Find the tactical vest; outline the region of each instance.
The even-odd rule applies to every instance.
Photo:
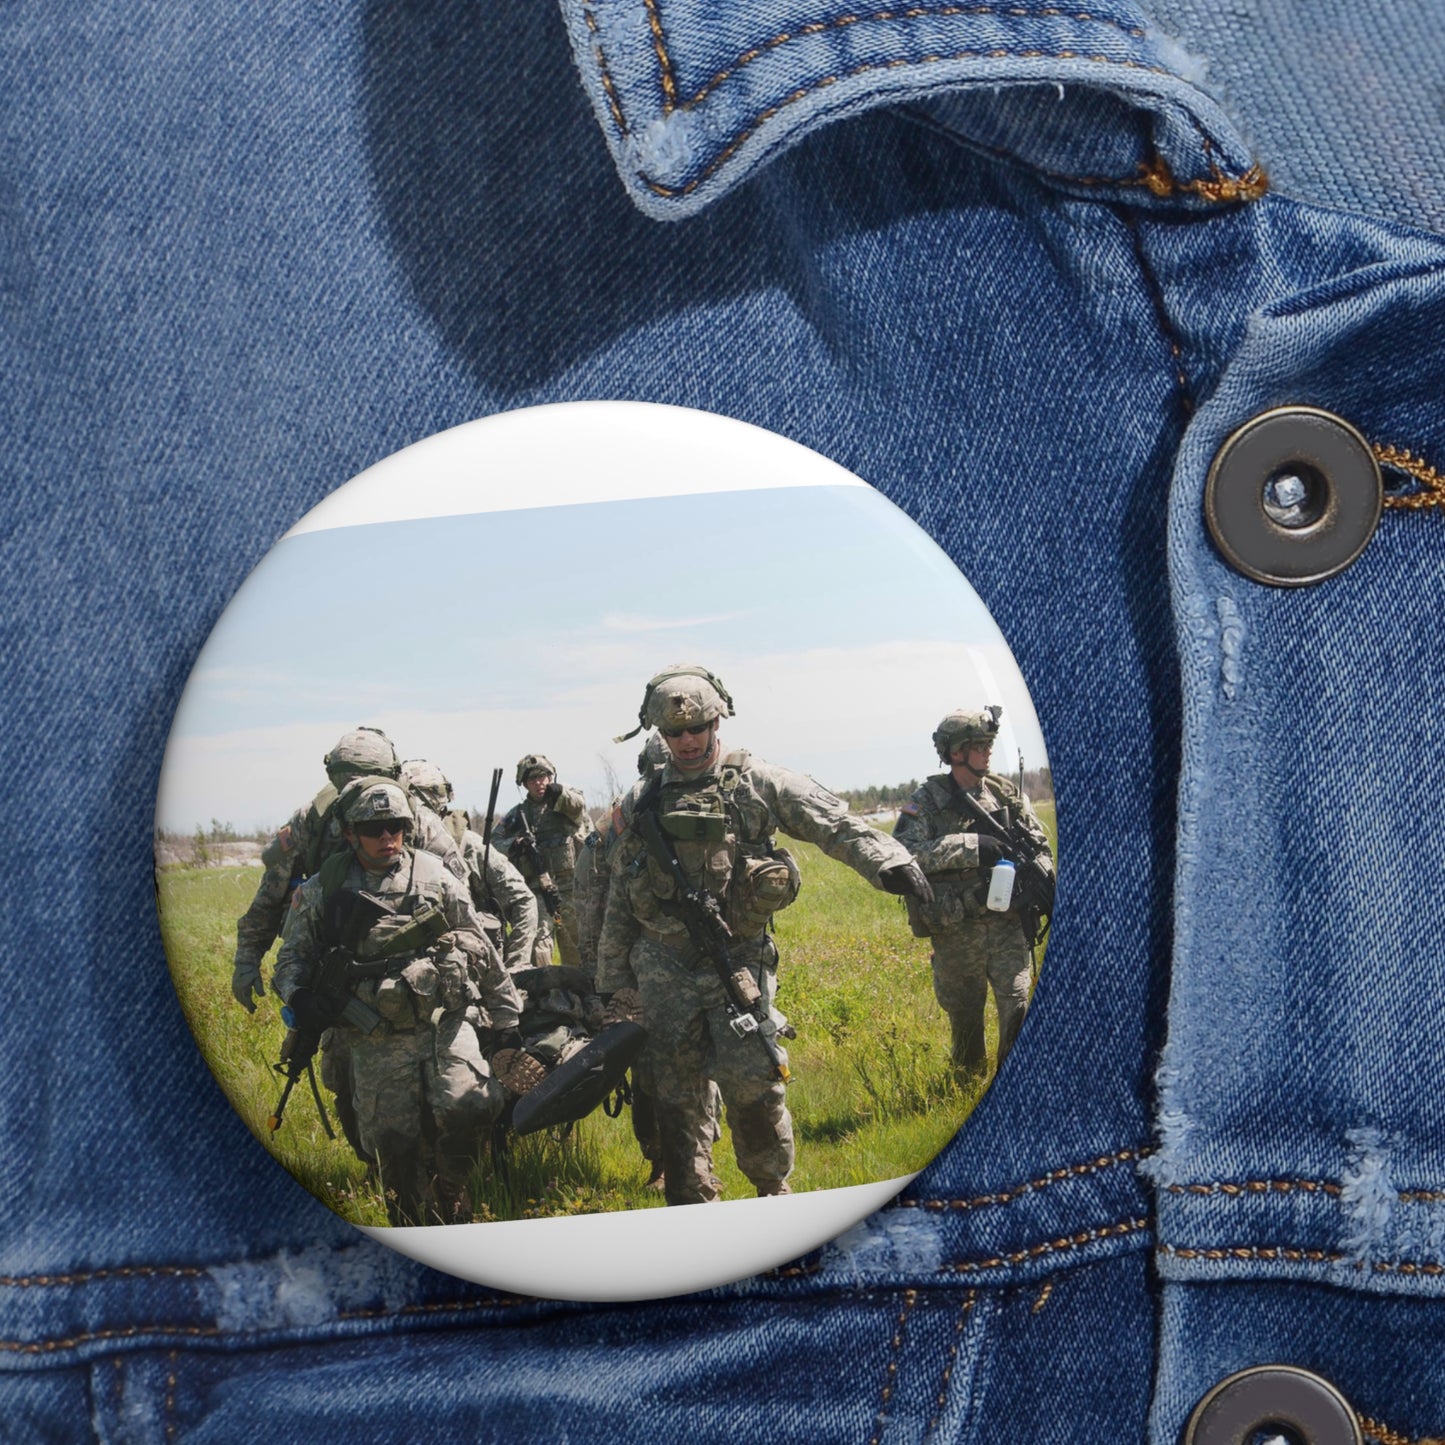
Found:
[[[467,1000],[465,960],[454,950],[439,954],[433,946],[449,928],[442,889],[443,864],[431,854],[409,849],[408,878],[404,893],[380,895],[345,887],[354,855],[349,848],[326,859],[320,868],[321,910],[320,938],[323,950],[340,949],[352,959],[349,975],[356,997],[376,1010],[394,1031],[407,1030],[427,1022],[437,1008],[447,1012],[464,1006]]]
[[[916,937],[927,937],[953,930],[985,916],[996,919],[1004,915],[988,913],[984,902],[990,870],[973,868],[966,871],[930,874],[935,900],[926,904],[912,897],[905,900],[911,930]],[[953,802],[960,788],[950,773],[930,776],[922,786],[934,819],[941,824],[942,834],[979,832],[975,821]],[[1021,812],[1011,784],[999,775],[988,773],[984,780],[985,805],[998,815],[1005,826],[1013,826]]]
[[[635,796],[634,813],[652,809],[690,884],[703,888],[722,905],[725,917],[739,939],[757,936],[767,929],[774,914],[796,900],[801,882],[796,863],[787,849],[776,847],[769,813],[744,784],[749,755],[744,749],[727,753],[700,786],[663,782],[662,772],[655,773]],[[636,917],[665,933],[678,931],[657,921],[669,917],[668,904],[676,894],[673,879],[659,861],[644,850],[628,868],[629,896]]]

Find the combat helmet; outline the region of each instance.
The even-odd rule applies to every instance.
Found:
[[[351,780],[342,791],[336,806],[343,823],[349,826],[380,820],[401,820],[408,834],[414,830],[415,817],[403,786],[394,779],[382,776],[363,776]]]
[[[721,680],[707,669],[695,664],[676,664],[664,669],[649,680],[638,715],[639,726],[613,740],[618,743],[628,740],[647,728],[654,727],[665,730],[699,726],[721,717],[735,716],[733,702]]]
[[[992,742],[996,739],[1003,708],[998,705],[990,705],[979,711],[956,710],[946,715],[931,736],[941,762],[950,763],[952,750],[964,742]]]
[[[377,776],[395,779],[399,774],[399,763],[394,746],[388,736],[378,728],[362,726],[345,734],[323,758],[323,764],[333,785],[340,789],[352,778],[360,776]]]
[[[453,789],[449,780],[436,764],[420,759],[412,759],[402,764],[399,777],[401,782],[411,794],[418,796],[425,804],[438,813],[446,813],[453,797]]]
[[[556,767],[546,755],[528,754],[518,761],[514,780],[518,786],[523,785],[530,774],[538,772],[546,772],[556,778]]]

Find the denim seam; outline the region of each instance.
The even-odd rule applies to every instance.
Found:
[[[867,14],[848,15],[799,27],[796,31],[781,33],[749,49],[703,84],[690,98],[679,102],[676,97],[673,63],[665,45],[655,0],[645,0],[661,69],[664,95],[663,114],[695,108],[722,83],[762,56],[795,40],[864,23],[888,23],[920,18],[943,19],[966,15],[992,16],[1001,19],[1057,18],[1110,27],[1133,39],[1144,39],[1147,33],[1144,29],[1125,25],[1119,21],[1082,12],[1067,12],[1057,7],[1031,11],[1024,8],[987,5],[910,6],[904,10],[889,9]],[[1171,73],[1159,68],[1159,73]]]
[[[946,1406],[948,1391],[965,1327],[977,1301],[977,1289],[970,1289],[964,1299],[956,1322],[953,1336],[948,1350],[936,1393],[936,1409],[924,1432],[925,1440],[932,1436]]]
[[[812,93],[856,76],[879,70],[894,70],[971,59],[1035,58],[1079,61],[1119,68],[1126,68],[1162,75],[1173,75],[1166,68],[1098,55],[1082,55],[1075,51],[1013,50],[996,48],[985,51],[969,49],[945,55],[934,54],[914,59],[905,58],[867,63],[817,79],[785,96],[782,100],[758,113],[719,153],[696,178],[680,186],[667,186],[638,171],[637,178],[654,194],[670,199],[688,196],[720,169],[759,128],[787,107],[809,97]],[[1196,191],[1205,201],[1252,199],[1255,184],[1262,184],[1262,173],[1256,165],[1242,177],[1188,182],[1180,186],[1164,166],[1158,184],[1165,184],[1164,177],[1167,173],[1169,189],[1162,194],[1173,194],[1173,188]],[[1243,189],[1251,190],[1251,195],[1236,194]],[[1139,183],[1150,184],[1146,176]]]
[[[1207,1195],[1220,1194],[1229,1199],[1236,1199],[1248,1194],[1302,1192],[1319,1192],[1338,1197],[1343,1191],[1343,1185],[1330,1181],[1304,1178],[1294,1179],[1264,1179],[1186,1184],[1172,1184],[1165,1186],[1166,1192],[1173,1194]],[[1406,1203],[1431,1203],[1445,1201],[1445,1189],[1424,1187],[1396,1191],[1396,1200]]]
[[[620,100],[601,45],[597,23],[591,5],[583,5],[582,12],[592,40],[593,51],[598,63],[600,78],[606,94],[612,116],[620,134],[625,137],[629,132],[621,107]]]
[[[1356,1417],[1363,1433],[1381,1445],[1441,1445],[1439,1438],[1434,1435],[1415,1439],[1398,1432],[1381,1422],[1356,1411]]]
[[[1322,1263],[1334,1264],[1352,1262],[1357,1270],[1367,1268],[1366,1264],[1343,1252],[1301,1247],[1249,1245],[1202,1247],[1175,1246],[1161,1243],[1156,1246],[1157,1253],[1186,1260],[1200,1259],[1209,1261],[1252,1260]],[[1368,1263],[1371,1272],[1435,1276],[1445,1275],[1445,1264],[1432,1261],[1395,1260],[1379,1260]]]
[[[1229,1198],[1237,1198],[1249,1193],[1321,1192],[1336,1196],[1342,1193],[1342,1185],[1328,1181],[1302,1178],[1298,1179],[1260,1179],[1240,1181],[1216,1181],[1205,1183],[1168,1185],[1165,1190],[1172,1194],[1206,1195],[1221,1194]]]
[[[1406,494],[1386,494],[1383,501],[1384,507],[1418,510],[1445,506],[1445,475],[1407,449],[1387,444],[1373,443],[1370,448],[1377,461],[1382,465],[1404,473],[1421,484],[1424,490]]]
[[[1118,214],[1129,235],[1136,263],[1155,314],[1156,323],[1173,360],[1174,376],[1180,405],[1186,422],[1194,410],[1194,399],[1183,361],[1184,352],[1178,333],[1169,314],[1163,289],[1148,259],[1141,230],[1135,220],[1124,208],[1119,207]]]
[[[879,1445],[888,1416],[887,1409],[896,1383],[900,1351],[908,1317],[917,1302],[918,1290],[912,1288],[905,1290],[890,1345],[890,1353],[875,1419],[875,1427],[869,1445]]]
[[[164,1404],[164,1438],[169,1441],[175,1438],[176,1424],[174,1413],[178,1372],[177,1368],[178,1352],[174,1349],[168,1352],[168,1371]]]
[[[1143,188],[1158,198],[1166,199],[1183,194],[1194,194],[1213,204],[1255,201],[1266,193],[1271,183],[1261,164],[1255,163],[1239,176],[1229,176],[1213,159],[1214,147],[1192,119],[1209,163],[1210,177],[1180,183],[1163,157],[1156,153],[1149,162],[1139,162],[1136,176],[1078,175],[1049,168],[1011,150],[969,137],[940,124],[927,115],[908,108],[900,108],[898,113],[970,149],[1020,166],[1053,182],[1086,187]]]
[[[1006,1205],[1025,1195],[1072,1178],[1086,1176],[1121,1163],[1143,1160],[1156,1151],[1152,1148],[1122,1150],[1090,1160],[1062,1167],[1021,1185],[1008,1189],[967,1199],[901,1199],[897,1201],[897,1208],[922,1208],[936,1213],[945,1210],[962,1211],[976,1208]]]
[[[940,1272],[953,1273],[965,1273],[1019,1264],[1054,1253],[1077,1249],[1099,1241],[1128,1235],[1152,1228],[1149,1218],[1139,1217],[1087,1230],[1074,1235],[1040,1243],[1022,1250],[986,1259],[959,1261],[940,1266]]]
[[[1039,1294],[1030,1309],[1030,1315],[1037,1315],[1046,1307],[1055,1287],[1055,1279],[1051,1277],[1045,1281]]]
[[[249,1336],[272,1337],[276,1331],[270,1328],[259,1330],[227,1330],[217,1325],[180,1325],[148,1324],[85,1332],[64,1338],[29,1342],[0,1339],[0,1352],[29,1355],[50,1353],[98,1341],[117,1340],[148,1336],[207,1338],[227,1337],[242,1340]],[[519,1296],[493,1298],[477,1301],[460,1301],[337,1312],[337,1322],[349,1322],[447,1312],[456,1313],[495,1308],[508,1308],[537,1303],[534,1299]]]
[[[125,1266],[71,1274],[20,1276],[0,1276],[0,1287],[27,1288],[81,1284],[101,1280],[118,1278],[167,1277],[198,1278],[209,1272],[201,1267],[187,1266],[155,1265],[151,1266]]]

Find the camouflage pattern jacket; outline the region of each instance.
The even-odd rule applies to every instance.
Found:
[[[474,996],[485,1012],[484,1023],[497,1030],[515,1029],[521,1010],[520,998],[495,949],[488,941],[466,890],[433,854],[407,847],[385,872],[370,873],[353,856],[340,886],[344,891],[369,894],[390,904],[402,921],[431,903],[443,911],[448,931],[428,946],[387,957],[383,974],[357,982],[351,991],[397,1028],[413,1028],[424,1024],[435,1006],[452,1013],[464,1009]],[[316,873],[295,890],[287,915],[272,988],[288,1002],[297,989],[314,985],[316,969],[329,945],[324,917],[327,903],[324,874]],[[385,927],[396,920],[384,917],[355,947],[352,957],[364,964],[380,954]]]
[[[493,837],[494,844],[502,849],[529,883],[535,881],[535,871],[527,861],[516,855],[515,846],[521,837],[523,817],[534,834],[547,871],[559,888],[566,890],[571,888],[578,855],[590,826],[584,795],[578,789],[564,788],[555,802],[535,802],[528,796],[504,816]]]
[[[916,936],[923,937],[961,927],[983,916],[1016,917],[1013,909],[1007,914],[989,914],[983,903],[989,875],[979,867],[978,834],[976,824],[953,802],[959,790],[950,773],[929,776],[902,808],[894,833],[895,839],[906,847],[928,877],[936,895],[932,905],[907,898],[909,921]],[[1015,784],[1002,775],[987,773],[974,796],[985,809],[998,816],[1005,827],[1020,828],[1037,842],[1047,846],[1047,835],[1028,801]],[[1052,869],[1052,858],[1046,852],[1040,861]]]
[[[508,970],[530,967],[539,924],[539,907],[536,897],[519,871],[495,844],[485,849],[483,836],[467,828],[461,838],[462,857],[467,867],[471,897],[477,909],[499,916],[507,925],[503,959]]]
[[[238,922],[238,957],[247,956],[258,964],[284,927],[287,900],[295,884],[316,874],[326,859],[347,848],[340,819],[334,814],[338,791],[328,783],[310,803],[298,808],[262,851],[263,877],[250,907]],[[416,840],[423,849],[438,856],[455,876],[465,880],[466,868],[460,852],[441,818],[413,797],[413,807],[416,814]]]
[[[668,817],[720,812],[723,821],[717,841],[674,840],[673,848],[690,884],[703,886],[722,906],[725,917],[738,939],[760,938],[775,913],[795,900],[800,886],[798,871],[788,851],[775,847],[776,831],[812,843],[877,886],[881,871],[910,861],[906,848],[851,813],[844,802],[808,776],[751,757],[745,750],[725,753],[713,769],[699,776],[681,773],[671,763],[647,780],[639,780],[615,807],[605,840],[611,855],[611,879],[598,949],[598,989],[604,992],[635,986],[629,960],[632,946],[643,932],[683,950],[691,947],[684,923],[668,909],[676,890],[670,873],[652,856],[635,826],[640,805],[654,806],[666,832]]]

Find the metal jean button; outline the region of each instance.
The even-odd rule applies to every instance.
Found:
[[[1211,466],[1205,489],[1205,517],[1216,545],[1233,567],[1256,581],[1279,586],[1302,586],[1323,580],[1347,568],[1361,553],[1378,525],[1383,498],[1380,470],[1367,442],[1352,426],[1333,414],[1313,407],[1285,406],[1260,413],[1234,432],[1221,447]]]
[[[1307,1370],[1285,1365],[1263,1365],[1237,1372],[1222,1380],[1198,1402],[1184,1430],[1182,1445],[1248,1445],[1266,1431],[1280,1434],[1293,1445],[1363,1445],[1363,1433],[1353,1410],[1333,1385]]]

